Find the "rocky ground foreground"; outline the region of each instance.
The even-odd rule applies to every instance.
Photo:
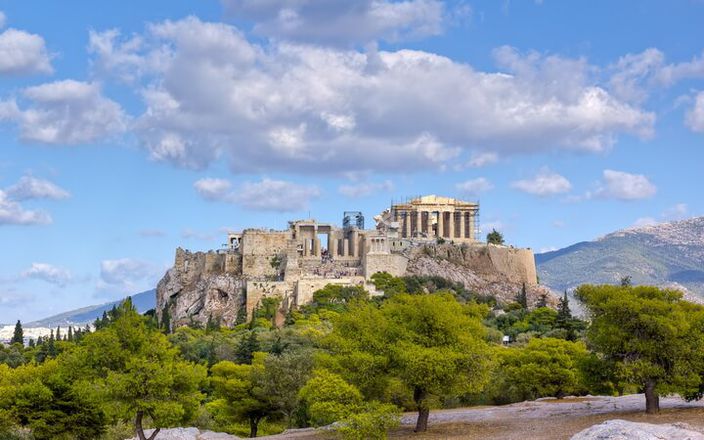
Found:
[[[391,439],[412,438],[416,440],[444,439],[529,440],[590,440],[603,439],[626,440],[654,440],[658,439],[679,440],[704,440],[704,402],[687,402],[677,397],[662,398],[660,415],[644,415],[644,396],[640,394],[617,397],[604,397],[600,396],[558,399],[545,399],[502,406],[491,406],[432,411],[428,432],[419,435],[412,432],[416,414],[408,413],[402,418],[402,427],[390,434]],[[237,437],[211,433],[201,433],[192,428],[188,433],[185,429],[163,431],[157,436],[157,440],[231,440]],[[317,440],[333,438],[330,433],[309,429],[288,431],[279,435],[260,437],[270,440],[276,439]]]

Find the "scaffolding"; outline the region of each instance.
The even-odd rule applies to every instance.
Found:
[[[342,224],[345,231],[355,228],[359,230],[364,230],[365,225],[364,221],[364,217],[361,211],[345,211],[343,215],[343,219]]]

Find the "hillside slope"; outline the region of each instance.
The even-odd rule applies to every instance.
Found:
[[[92,323],[106,311],[121,303],[125,299],[98,305],[89,306],[74,310],[69,311],[26,324],[23,324],[27,327],[47,327],[52,328],[58,326],[72,325],[77,326],[81,326]],[[152,289],[131,296],[132,301],[139,313],[143,313],[150,309],[155,308],[156,302],[156,289]]]
[[[617,283],[625,276],[631,276],[633,283],[683,287],[699,298],[704,298],[704,216],[690,219],[618,231],[593,241],[583,242],[555,251],[536,255],[537,270],[541,283],[557,290],[570,289],[585,283]]]

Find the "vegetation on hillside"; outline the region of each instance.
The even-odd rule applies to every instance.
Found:
[[[155,313],[139,315],[129,301],[100,318],[93,329],[58,329],[49,336],[24,346],[19,340],[22,330],[19,322],[14,343],[0,347],[0,439],[95,439],[154,438],[159,429],[188,425],[252,437],[296,427],[332,425],[343,439],[384,439],[387,431],[399,425],[401,411],[416,411],[416,431],[426,430],[432,409],[482,404],[500,404],[551,396],[645,392],[648,412],[658,411],[658,395],[677,393],[694,400],[704,395],[704,307],[684,302],[676,291],[625,285],[580,287],[575,294],[586,304],[591,325],[572,316],[566,294],[555,311],[543,302],[529,310],[522,291],[515,292],[517,301],[499,309],[491,298],[466,290],[462,285],[437,277],[394,277],[383,272],[372,277],[377,289],[385,295],[371,298],[363,288],[329,285],[314,293],[312,304],[288,312],[281,328],[274,326],[280,304],[275,300],[262,302],[249,320],[228,329],[211,317],[204,329],[196,325],[172,329],[169,322],[156,322]],[[149,438],[144,434],[145,428],[157,428]]]

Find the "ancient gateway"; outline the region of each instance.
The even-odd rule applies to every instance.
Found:
[[[378,294],[370,280],[373,274],[384,271],[396,276],[408,275],[409,263],[423,246],[445,244],[450,253],[456,248],[461,250],[461,260],[488,276],[514,283],[536,284],[535,266],[532,252],[527,249],[493,247],[493,251],[478,241],[478,204],[434,195],[412,198],[404,203],[394,204],[375,217],[375,228],[366,229],[363,215],[359,212],[344,212],[342,227],[309,219],[290,221],[286,230],[245,229],[241,232],[230,232],[226,247],[215,251],[193,253],[179,248],[176,252],[175,264],[160,282],[157,291],[157,313],[161,316],[166,308],[174,321],[217,319],[227,325],[244,316],[250,317],[263,298],[274,297],[280,299],[280,320],[289,309],[311,302],[315,291],[329,284],[361,285],[373,294]]]

